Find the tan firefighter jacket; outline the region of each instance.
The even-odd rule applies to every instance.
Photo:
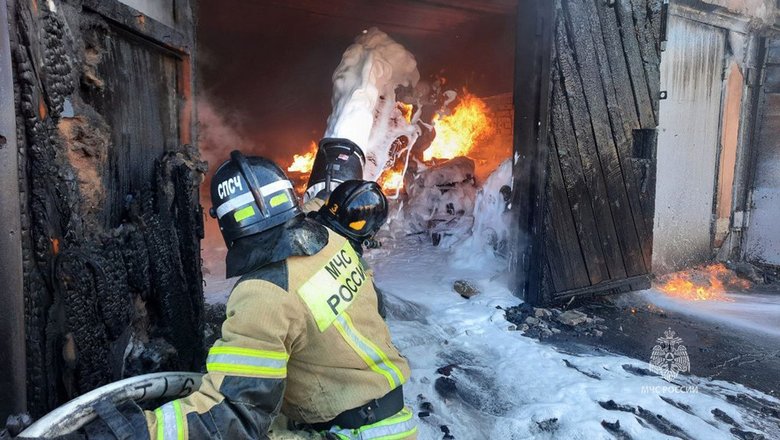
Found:
[[[371,276],[363,267],[356,252],[343,237],[329,230],[329,243],[314,256],[290,257],[285,261],[271,264],[245,276],[238,282],[229,299],[222,337],[210,350],[207,361],[207,373],[199,390],[188,397],[167,403],[153,412],[145,412],[151,439],[222,438],[226,439],[266,438],[271,421],[280,409],[291,420],[302,423],[317,423],[331,420],[341,413],[379,398],[408,380],[410,373],[408,364],[392,343],[388,329],[377,311],[377,299]],[[416,438],[416,425],[410,412],[405,409],[393,417],[357,430],[338,431],[340,439],[393,439]]]

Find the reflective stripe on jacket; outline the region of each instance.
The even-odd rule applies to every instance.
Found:
[[[358,429],[342,429],[338,427],[333,427],[329,432],[335,435],[342,440],[391,440],[416,438],[417,426],[413,418],[413,413],[407,408],[405,408],[395,415],[389,418],[370,425],[364,426]]]

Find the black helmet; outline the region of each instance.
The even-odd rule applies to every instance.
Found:
[[[245,157],[238,151],[232,151],[231,159],[220,165],[211,181],[211,193],[212,207],[209,212],[211,216],[218,219],[219,227],[229,249],[238,238],[257,234],[284,223],[294,217],[302,214],[293,186],[283,171],[270,160],[260,157]]]
[[[319,211],[320,216],[328,226],[350,239],[359,242],[371,237],[380,229],[387,219],[388,215],[388,202],[377,182],[358,180],[347,180],[334,189],[327,202]]]
[[[320,194],[328,194],[339,185],[348,180],[363,178],[363,168],[366,160],[363,152],[359,146],[348,139],[334,138],[323,138],[320,142],[316,157],[313,165],[304,199],[306,201],[318,196],[324,199]]]

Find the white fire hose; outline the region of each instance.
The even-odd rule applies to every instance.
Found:
[[[203,374],[186,372],[165,372],[144,375],[126,379],[106,385],[74,399],[51,412],[37,421],[22,432],[20,437],[50,437],[68,434],[77,430],[96,418],[96,414],[92,406],[99,401],[107,398],[116,404],[131,400],[139,402],[166,398],[170,399],[185,397],[199,388]]]

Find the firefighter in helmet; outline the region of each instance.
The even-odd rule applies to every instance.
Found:
[[[386,222],[388,215],[388,202],[377,182],[360,180],[348,180],[336,187],[326,200],[320,203],[308,202],[304,209],[308,207],[319,207],[316,211],[310,213],[309,216],[345,237],[360,256],[364,267],[369,267],[362,258],[363,249],[364,245],[372,246],[376,245],[372,238]],[[381,317],[386,318],[384,296],[378,287],[374,286],[378,301],[378,309]],[[316,198],[311,200],[316,201],[321,199]],[[372,275],[374,271],[368,270]]]
[[[391,342],[389,330],[377,313],[377,299],[370,274],[364,268],[356,251],[347,239],[303,215],[290,182],[280,168],[264,158],[245,157],[235,150],[214,176],[211,187],[213,207],[210,213],[217,218],[229,251],[226,260],[228,277],[241,276],[228,301],[222,337],[208,353],[207,372],[199,391],[145,414],[151,439],[205,438],[265,438],[274,417],[281,411],[296,427],[320,433],[324,438],[353,439],[416,438],[416,426],[411,412],[404,407],[402,385],[410,376],[408,364]]]

